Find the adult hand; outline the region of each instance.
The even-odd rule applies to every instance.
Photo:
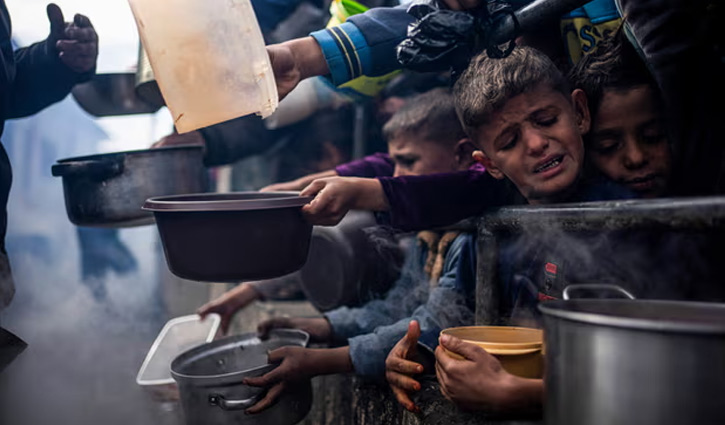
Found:
[[[539,380],[530,380],[514,376],[505,371],[498,360],[483,349],[473,344],[466,343],[457,338],[446,335],[441,335],[440,344],[436,351],[436,374],[444,396],[462,408],[472,410],[484,410],[496,412],[506,411],[515,408],[526,408],[538,403],[540,405],[543,394],[543,382]],[[443,348],[462,357],[462,360],[455,359],[445,352]]]
[[[312,37],[305,37],[267,46],[267,50],[276,82],[280,101],[298,85],[301,80],[314,76],[326,75],[329,71],[325,58],[320,47]]]
[[[98,36],[89,18],[83,15],[76,14],[72,23],[66,23],[61,8],[52,3],[47,6],[47,14],[50,24],[50,34],[48,38],[49,45],[56,49],[59,58],[68,68],[77,73],[86,73],[95,69],[98,52]]]
[[[165,147],[180,146],[201,146],[206,150],[206,142],[201,132],[199,131],[193,131],[182,134],[172,133],[162,138],[151,146],[152,149]]]
[[[386,378],[398,402],[411,412],[419,412],[420,410],[410,398],[409,393],[420,391],[421,384],[412,377],[424,371],[423,365],[409,360],[415,355],[418,338],[420,337],[420,327],[417,321],[411,321],[406,334],[394,347],[389,354],[386,360]]]
[[[228,332],[231,321],[235,313],[261,297],[256,289],[251,285],[247,283],[243,283],[236,288],[227,292],[218,298],[204,305],[197,310],[197,314],[203,319],[210,313],[214,313],[219,314],[221,318],[220,329],[225,336]]]
[[[257,327],[261,338],[266,338],[271,330],[281,328],[289,328],[303,330],[309,334],[312,342],[326,342],[330,340],[332,336],[332,328],[329,322],[326,318],[298,318],[278,317],[263,322]]]
[[[266,374],[259,377],[245,378],[243,383],[248,386],[269,388],[266,396],[253,406],[247,409],[246,413],[251,414],[260,413],[274,404],[287,387],[321,373],[324,366],[324,361],[321,357],[321,350],[309,349],[302,347],[293,347],[287,346],[269,352],[269,363],[280,363],[278,367]]]
[[[329,177],[331,178],[318,179],[314,181],[301,192],[299,196],[315,196],[313,200],[301,210],[312,224],[331,226],[338,224],[350,209],[357,209],[375,211],[384,211],[388,209],[387,200],[381,184],[377,179],[346,177]]]

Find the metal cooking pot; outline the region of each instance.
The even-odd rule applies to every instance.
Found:
[[[137,96],[149,104],[159,108],[165,105],[165,101],[162,95],[157,82],[147,54],[141,43],[139,47],[137,71],[135,81]]]
[[[0,374],[2,374],[3,370],[14,361],[16,357],[20,355],[27,347],[27,343],[15,335],[4,328],[0,327]]]
[[[546,352],[546,423],[560,425],[642,425],[725,424],[725,304],[643,300],[579,299],[544,302],[539,307],[544,315]]]
[[[310,381],[299,382],[283,393],[275,405],[259,414],[253,415],[246,415],[244,410],[255,404],[265,396],[265,389],[242,385],[243,378],[260,376],[274,369],[276,365],[268,364],[268,351],[285,346],[306,346],[309,337],[304,331],[279,329],[271,331],[269,340],[262,341],[253,333],[239,335],[223,339],[197,347],[178,356],[171,364],[171,374],[178,384],[187,425],[218,425],[237,424],[290,425],[298,423],[307,415],[311,406],[312,392]]]
[[[153,223],[153,214],[141,209],[146,199],[156,196],[203,192],[208,189],[208,175],[203,163],[203,149],[199,146],[181,146],[167,148],[122,152],[63,159],[52,167],[52,175],[64,178],[63,182],[67,213],[71,222],[79,226],[124,227],[144,225]]]
[[[328,311],[344,305],[356,305],[368,300],[374,294],[384,293],[398,277],[404,255],[403,250],[394,238],[383,244],[373,241],[364,230],[377,225],[374,215],[366,211],[350,211],[340,223],[333,227],[314,227],[307,261],[300,271],[300,282],[307,299],[320,311]]]

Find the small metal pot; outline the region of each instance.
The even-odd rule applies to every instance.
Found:
[[[539,307],[544,315],[546,355],[546,423],[560,425],[642,425],[725,424],[725,304],[643,300],[579,299],[544,302]]]
[[[147,54],[141,43],[139,47],[137,73],[136,71],[135,85],[136,94],[142,99],[149,104],[159,108],[165,105],[165,101],[162,95],[157,82]]]
[[[266,391],[260,388],[252,387],[242,384],[244,378],[260,376],[274,369],[277,365],[267,363],[267,351],[286,346],[306,346],[309,338],[306,333],[298,330],[279,329],[271,331],[269,340],[262,341],[253,333],[234,336],[200,346],[181,354],[171,363],[171,374],[178,384],[187,425],[230,425],[234,424],[255,425],[292,425],[301,421],[308,414],[312,400],[312,392],[310,381],[298,382],[282,394],[276,404],[258,415],[246,415],[245,410],[255,404],[265,396]]]
[[[122,152],[63,159],[52,167],[52,175],[63,178],[66,208],[70,221],[79,226],[113,227],[126,227],[153,224],[153,214],[140,208],[149,197],[204,192],[208,187],[208,179],[207,172],[203,164],[203,149],[198,146],[182,146],[167,148]]]
[[[244,192],[221,194],[198,194],[152,198],[145,203],[144,209],[154,212],[170,272],[185,279],[209,282],[268,279],[285,275],[300,269],[306,263],[312,227],[302,215],[301,208],[313,198],[301,197],[296,192],[278,192],[272,193]]]

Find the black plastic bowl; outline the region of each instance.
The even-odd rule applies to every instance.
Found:
[[[198,194],[152,198],[147,200],[143,209],[154,212],[169,268],[172,273],[184,279],[212,282],[267,279],[284,275],[300,269],[307,259],[312,227],[303,217],[300,208],[312,199],[293,192],[262,193],[256,192],[221,194]]]

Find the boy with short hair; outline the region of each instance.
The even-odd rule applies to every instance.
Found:
[[[296,347],[287,347],[270,352],[270,362],[282,362],[275,370],[263,376],[246,380],[247,385],[271,387],[265,398],[247,411],[255,414],[270,406],[289,383],[317,375],[354,372],[360,376],[383,379],[387,353],[405,332],[412,317],[423,325],[424,340],[434,344],[441,329],[452,326],[460,326],[473,320],[473,278],[458,280],[462,252],[470,252],[471,236],[455,230],[437,232],[427,231],[418,234],[418,243],[412,248],[400,277],[384,299],[374,300],[359,308],[343,307],[325,314],[325,318],[277,318],[260,325],[260,332],[264,334],[271,329],[279,327],[294,327],[308,331],[313,341],[347,343],[339,348],[311,349]],[[389,141],[389,153],[395,164],[394,175],[399,176],[465,170],[471,165],[474,147],[468,139],[459,124],[451,94],[447,90],[436,89],[412,99],[384,126],[384,132]]]
[[[542,53],[528,47],[516,47],[507,59],[490,59],[484,54],[475,57],[454,88],[457,111],[467,133],[481,149],[474,154],[494,179],[511,181],[530,205],[624,197],[627,191],[609,185],[583,179],[584,157],[583,136],[589,131],[591,122],[585,93],[580,89],[570,91],[566,80],[553,63]],[[514,409],[539,409],[543,395],[543,381],[520,378],[503,370],[496,359],[484,351],[453,338],[442,337],[440,342],[446,349],[460,354],[465,360],[454,360],[439,347],[436,351],[438,376],[444,393],[462,406],[484,408],[496,411],[508,411]],[[418,333],[417,324],[411,323],[408,333],[391,352],[386,363],[386,375],[399,401],[411,411],[416,408],[406,393],[417,390],[420,386],[412,377],[421,366],[407,359]],[[525,259],[515,257],[528,254],[508,250],[502,246],[501,280],[504,303],[513,304],[517,286],[521,280],[518,275],[505,273],[509,269],[526,274],[525,268],[509,266]],[[526,281],[536,282],[537,278],[532,275]]]
[[[663,124],[665,119],[658,87],[646,66],[621,30],[602,43],[602,47],[599,51],[584,58],[571,70],[569,78],[574,87],[582,89],[586,94],[592,120],[592,129],[585,139],[587,160],[596,170],[608,178],[628,188],[642,198],[660,197],[670,194],[672,163],[670,141]]]

